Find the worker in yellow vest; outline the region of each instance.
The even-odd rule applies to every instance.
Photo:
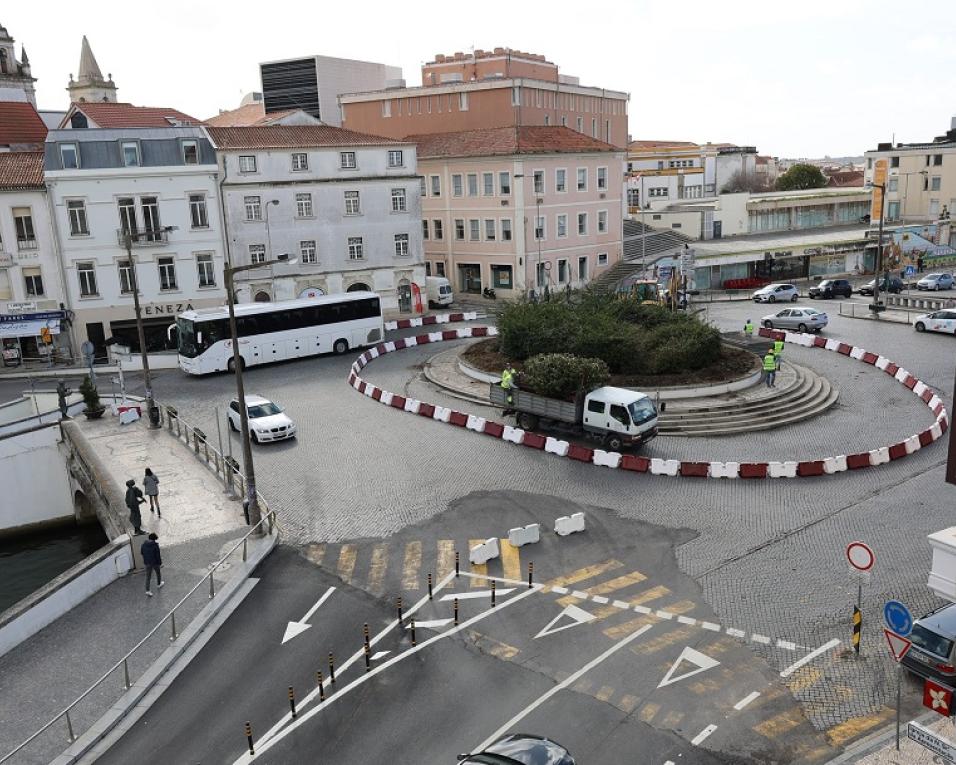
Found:
[[[748,339],[752,338],[754,330],[754,325],[751,319],[747,319],[743,329],[745,335]]]
[[[515,377],[517,373],[513,366],[510,366],[505,368],[501,374],[501,378],[500,385],[502,389],[506,391],[506,401],[509,405],[513,403],[513,396],[512,391],[516,386],[516,382]]]
[[[767,387],[775,387],[775,377],[777,369],[777,358],[772,349],[768,349],[763,359],[763,368],[764,376]]]
[[[774,342],[772,351],[776,361],[776,368],[779,372],[781,362],[781,358],[784,347],[784,341],[780,339],[776,339]]]

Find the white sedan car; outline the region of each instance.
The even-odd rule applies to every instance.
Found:
[[[793,284],[772,283],[756,291],[752,295],[753,301],[758,303],[763,302],[773,303],[778,302],[796,302],[800,296],[797,289]]]
[[[918,332],[929,331],[934,331],[956,335],[956,309],[950,309],[946,310],[941,310],[917,317],[914,323],[915,328]]]
[[[278,405],[267,399],[256,395],[246,395],[245,400],[251,440],[255,443],[276,441],[296,437],[296,424],[288,417]],[[240,431],[241,414],[238,399],[233,399],[227,411],[229,423],[232,430]]]

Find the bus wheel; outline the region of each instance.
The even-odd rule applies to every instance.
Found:
[[[235,374],[235,363],[233,358],[230,358],[227,363],[227,370],[231,373]],[[240,370],[244,370],[246,365],[244,361],[240,356]]]
[[[348,342],[344,339],[340,339],[335,342],[333,347],[334,353],[339,355],[343,354],[347,352],[349,348]]]

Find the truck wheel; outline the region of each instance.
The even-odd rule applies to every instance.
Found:
[[[616,452],[620,450],[623,444],[622,439],[618,436],[612,435],[608,435],[605,439],[605,444],[610,451]]]
[[[517,423],[520,428],[527,431],[536,429],[538,425],[538,417],[532,414],[525,412],[520,412],[516,418]]]

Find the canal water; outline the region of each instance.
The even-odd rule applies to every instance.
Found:
[[[0,613],[47,583],[107,543],[108,539],[98,523],[80,525],[72,524],[32,534],[0,539]]]

